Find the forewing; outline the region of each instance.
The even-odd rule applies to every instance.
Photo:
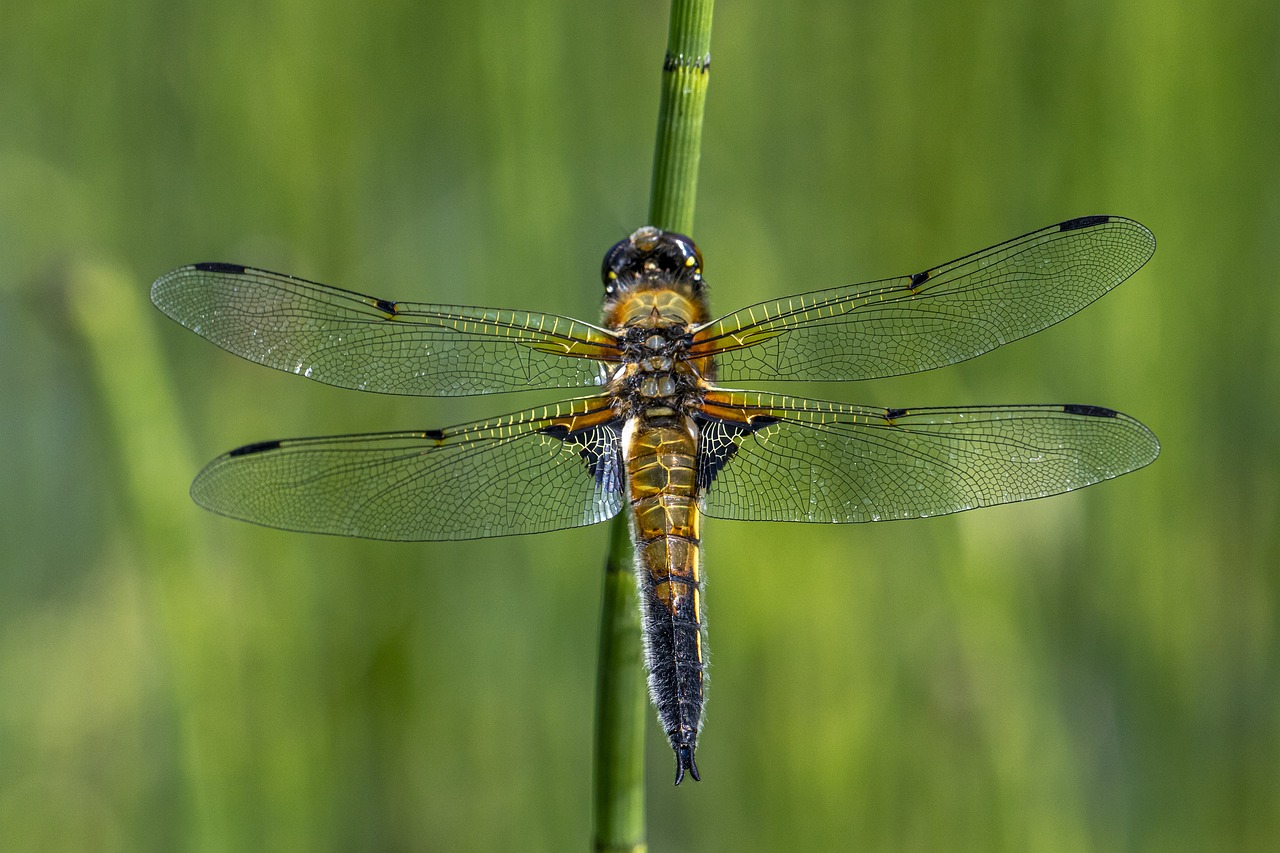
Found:
[[[728,519],[843,523],[924,517],[1048,496],[1076,489],[1135,470],[1155,460],[1160,448],[1153,434],[1138,421],[1110,409],[1076,405],[882,409],[750,392],[715,391],[704,406],[699,465],[707,515]]]
[[[605,399],[589,397],[441,430],[326,437],[264,442],[239,448],[211,462],[196,478],[190,492],[197,503],[214,512],[270,527],[386,540],[455,540],[540,532],[592,524],[615,515],[622,506],[623,474],[618,425]]]
[[[1075,313],[1127,279],[1151,257],[1156,243],[1150,231],[1135,221],[1113,216],[1091,216],[1060,223],[914,275],[818,291],[753,305],[720,318],[695,331],[690,357],[716,355],[720,381],[772,379],[827,381],[867,379],[922,371],[968,359],[1043,329]]]
[[[336,386],[383,393],[428,396],[451,396],[546,388],[602,385],[601,360],[616,360],[621,357],[613,334],[605,330],[567,317],[519,311],[388,301],[282,274],[232,264],[204,263],[179,268],[155,280],[151,300],[171,318],[230,352],[260,364]]]

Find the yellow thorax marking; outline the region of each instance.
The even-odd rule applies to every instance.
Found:
[[[657,328],[679,323],[689,325],[698,312],[696,304],[688,297],[673,290],[663,289],[638,291],[625,297],[618,313],[619,325]]]

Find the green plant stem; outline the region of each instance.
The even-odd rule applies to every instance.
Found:
[[[612,521],[609,552],[605,570],[598,670],[593,806],[594,810],[593,848],[598,851],[641,853],[646,850],[644,815],[644,731],[648,713],[637,590],[626,509]],[[667,51],[663,65],[662,84],[648,224],[685,233],[693,230],[702,123],[709,73],[712,0],[672,0]]]
[[[594,850],[612,853],[642,853],[646,850],[644,810],[644,736],[648,714],[638,598],[629,529],[625,510],[612,522],[609,549],[604,576],[597,689],[594,790]]]
[[[668,43],[663,69],[658,129],[655,150],[649,224],[687,234],[693,231],[697,179],[706,93],[709,80],[712,0],[673,0]]]

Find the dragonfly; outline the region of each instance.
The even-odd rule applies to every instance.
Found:
[[[482,421],[431,429],[261,441],[237,448],[209,462],[190,486],[195,503],[216,513],[274,528],[386,540],[458,540],[544,532],[594,524],[626,511],[633,541],[651,700],[675,755],[677,786],[687,774],[700,780],[695,755],[705,704],[706,637],[703,602],[702,519],[844,523],[927,517],[1064,493],[1141,468],[1156,459],[1160,444],[1143,423],[1107,407],[1079,404],[883,408],[736,389],[723,383],[772,380],[851,381],[907,374],[961,362],[1043,329],[1079,311],[1135,273],[1153,254],[1156,240],[1145,226],[1121,216],[1099,215],[1071,219],[913,274],[782,297],[714,318],[709,311],[702,253],[688,236],[646,225],[608,249],[602,264],[603,318],[599,324],[538,312],[389,300],[235,263],[208,262],[177,268],[154,281],[150,298],[166,315],[215,344],[250,361],[335,386],[387,394],[447,397],[538,389],[580,389],[579,396]]]

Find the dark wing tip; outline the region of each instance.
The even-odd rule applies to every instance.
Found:
[[[1159,458],[1161,449],[1158,439],[1150,429],[1140,422],[1116,410],[1101,406],[1081,404],[1063,404],[1061,408],[1063,412],[1069,415],[1117,420],[1123,422],[1122,427],[1129,432],[1134,444],[1130,449],[1127,466],[1104,477],[1109,478],[1144,467]],[[1145,451],[1138,447],[1139,442],[1145,443]]]
[[[1068,414],[1093,417],[1112,418],[1116,418],[1120,414],[1116,411],[1105,407],[1091,405],[1075,404],[1064,404],[1063,411]]]
[[[165,313],[182,324],[187,325],[186,321],[175,313],[174,300],[180,300],[183,290],[190,286],[185,277],[191,271],[208,272],[220,274],[243,275],[250,269],[242,265],[220,262],[201,262],[174,269],[157,278],[152,284],[150,294],[152,302]]]
[[[1064,232],[1082,229],[1092,227],[1109,222],[1113,217],[1106,215],[1092,215],[1075,218],[1059,224],[1059,229]]]
[[[1121,275],[1110,284],[1115,286],[1141,268],[1154,254],[1156,247],[1156,239],[1151,230],[1141,223],[1124,217],[1112,215],[1091,215],[1079,217],[1062,222],[1056,226],[1059,232],[1082,231],[1101,226],[1112,225],[1105,232],[1115,231],[1119,244],[1112,251],[1124,253],[1124,263],[1117,270]]]
[[[677,763],[675,780],[674,784],[678,786],[683,780],[686,770],[695,781],[700,781],[700,776],[694,758],[694,746],[690,744],[681,744],[674,749]]]
[[[225,454],[230,458],[249,455],[274,450],[280,447],[282,442],[279,440],[267,440],[253,443],[236,448]]]
[[[239,275],[245,273],[247,268],[243,265],[221,262],[200,262],[192,265],[193,269],[209,272],[233,274]]]

